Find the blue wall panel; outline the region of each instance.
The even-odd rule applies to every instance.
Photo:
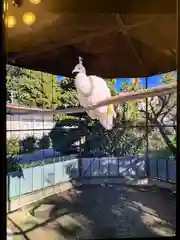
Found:
[[[43,188],[54,185],[55,172],[54,169],[55,165],[54,167],[54,163],[50,164],[48,164],[43,166]]]
[[[33,191],[40,190],[42,188],[43,188],[42,173],[42,166],[37,166],[39,167],[34,167],[33,170]]]
[[[168,163],[168,179],[173,182],[176,182],[176,161],[174,160],[169,160]]]
[[[9,182],[9,196],[10,198],[14,197],[34,191],[66,181],[70,180],[78,176],[78,159],[74,158],[74,159],[58,162],[36,167],[24,169],[21,173],[19,172],[13,172],[8,174]],[[116,176],[128,178],[135,178],[145,176],[145,161],[143,157],[132,157],[110,158],[82,158],[82,176]],[[176,183],[176,160],[168,160],[167,164],[168,166],[168,173],[166,167],[166,160],[160,160],[150,159],[150,177],[158,177],[162,180],[166,180],[168,179]],[[158,176],[157,175],[157,163],[158,165]]]
[[[22,195],[33,191],[33,168],[26,168],[28,169],[24,169],[23,172],[23,177],[20,178],[20,195]]]
[[[55,164],[55,169],[54,167],[55,171],[55,184],[62,182],[63,182],[64,177],[63,166],[63,162],[58,162],[56,163]]]

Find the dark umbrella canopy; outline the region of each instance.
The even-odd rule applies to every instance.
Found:
[[[81,5],[81,13],[77,11],[77,1],[71,0],[61,1],[63,0],[45,0],[38,4],[32,4],[29,0],[24,0],[22,5],[18,8],[12,5],[11,1],[9,1],[8,10],[8,15],[13,15],[16,19],[16,23],[13,28],[8,28],[7,46],[8,48],[8,63],[14,65],[64,76],[72,76],[72,71],[78,60],[78,56],[83,57],[85,66],[88,74],[94,74],[105,78],[114,77],[143,77],[175,70],[176,66],[176,8],[175,1],[165,1],[161,8],[166,7],[165,11],[161,13],[148,13],[148,6],[144,6],[144,12],[130,13],[121,14],[117,12],[102,11],[103,3],[101,9],[95,3],[95,1],[91,1],[91,13],[87,13],[87,6]],[[30,27],[23,23],[22,17],[25,12],[33,12],[36,17],[36,21]],[[158,9],[158,3],[162,1],[155,1]],[[110,5],[112,1],[107,1]],[[167,9],[170,9],[169,13]]]

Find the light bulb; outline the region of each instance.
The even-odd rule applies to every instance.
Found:
[[[33,4],[37,4],[41,3],[41,0],[28,0]]]
[[[4,8],[4,12],[8,11],[8,2],[4,1],[3,8]]]
[[[7,16],[5,20],[5,23],[8,28],[10,28],[14,27],[15,23],[16,25],[16,20],[14,16]]]
[[[36,18],[34,14],[32,12],[28,12],[23,15],[23,20],[26,25],[31,25],[35,22]]]

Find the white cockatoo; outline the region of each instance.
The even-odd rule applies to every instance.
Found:
[[[75,84],[77,91],[79,101],[81,106],[85,108],[86,108],[98,103],[111,97],[111,93],[104,79],[101,78],[93,75],[88,76],[87,77],[85,68],[82,63],[82,59],[83,58],[79,57],[79,64],[77,64],[72,72],[77,74],[75,78]],[[113,105],[106,105],[108,106],[103,106],[96,109],[87,111],[88,116],[92,119],[97,119],[106,130],[111,130],[113,127],[113,120],[116,116]]]

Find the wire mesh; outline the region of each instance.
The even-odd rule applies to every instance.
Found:
[[[56,184],[68,181],[77,178],[87,178],[98,177],[138,179],[146,176],[166,181],[176,182],[176,164],[175,160],[176,138],[176,98],[175,94],[170,94],[164,97],[148,98],[138,101],[134,100],[129,104],[119,104],[116,109],[119,114],[115,123],[114,130],[109,132],[104,130],[97,121],[92,121],[84,115],[79,117],[78,115],[68,115],[67,119],[62,115],[59,121],[53,114],[49,115],[45,114],[47,109],[46,98],[51,99],[48,108],[54,110],[54,89],[56,85],[53,74],[49,79],[48,86],[52,88],[49,97],[45,91],[44,74],[40,73],[40,79],[37,84],[41,83],[40,107],[34,106],[28,107],[21,104],[22,100],[20,93],[17,96],[16,102],[7,103],[7,149],[8,169],[9,199],[15,199],[22,195],[36,191],[50,186],[54,186],[54,194]],[[148,78],[146,78],[143,87],[148,89]],[[28,76],[34,78],[34,72],[30,71]],[[29,89],[26,85],[28,91],[34,94],[35,89]],[[22,115],[28,108],[29,114]],[[35,115],[35,109],[42,113]],[[26,76],[20,81],[25,81]]]

